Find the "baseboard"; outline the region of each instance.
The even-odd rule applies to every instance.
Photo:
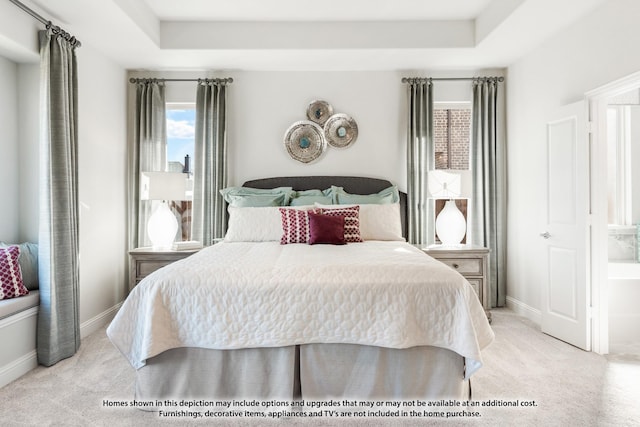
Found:
[[[122,305],[123,302],[120,302],[105,311],[82,323],[80,327],[81,338],[84,338],[91,334],[110,322],[113,318]]]
[[[532,321],[538,325],[542,324],[541,323],[541,311],[530,306],[512,297],[507,296],[506,299],[507,307],[514,311],[515,313],[524,317]]]
[[[36,350],[33,350],[10,363],[0,368],[0,388],[1,388],[10,383],[32,370],[38,366]]]
[[[4,318],[0,320],[0,329],[21,321],[29,317],[37,315],[39,309],[36,305],[36,307],[32,307],[17,313],[11,315]]]
[[[0,388],[19,378],[38,366],[36,349],[35,349],[5,365],[0,367]],[[102,327],[111,321],[123,303],[121,302],[92,318],[82,323],[80,327],[81,338],[84,338]],[[17,316],[11,319],[3,319],[3,325],[14,323],[38,312],[36,307],[21,313]]]

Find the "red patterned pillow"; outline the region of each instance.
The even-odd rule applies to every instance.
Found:
[[[8,247],[0,248],[0,300],[13,298],[28,294],[29,292],[24,285],[18,259],[19,259],[20,251],[18,246],[10,246]]]
[[[280,242],[281,244],[302,243],[308,243],[309,239],[309,225],[308,212],[304,210],[288,208],[279,208],[281,216],[283,233]]]
[[[345,220],[344,225],[344,233],[345,241],[348,243],[362,242],[359,223],[359,212],[360,206],[356,205],[342,208],[326,208],[322,207],[315,210],[316,213],[320,213],[325,215],[344,216]]]

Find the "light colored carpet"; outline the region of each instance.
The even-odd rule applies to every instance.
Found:
[[[582,351],[541,333],[534,324],[506,309],[493,310],[493,327],[497,339],[484,353],[485,366],[472,378],[473,401],[535,401],[537,406],[529,408],[480,407],[481,418],[440,421],[420,419],[317,419],[310,423],[288,420],[270,422],[218,420],[196,421],[186,418],[179,419],[159,418],[157,414],[129,408],[103,408],[103,400],[129,400],[133,398],[134,371],[106,338],[104,328],[84,339],[78,354],[50,368],[40,367],[0,390],[0,426],[114,426],[165,425],[318,425],[324,426],[345,425],[384,425],[388,426],[439,425],[544,426],[640,426],[640,355],[603,356]]]

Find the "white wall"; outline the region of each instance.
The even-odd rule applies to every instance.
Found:
[[[39,214],[39,197],[38,186],[39,175],[38,171],[39,165],[39,88],[40,68],[38,63],[20,63],[18,67],[18,83],[16,87],[19,94],[17,114],[17,120],[19,137],[18,148],[19,161],[17,165],[19,173],[19,241],[38,242]]]
[[[230,183],[239,184],[248,179],[272,176],[293,175],[357,175],[387,178],[403,187],[405,183],[404,125],[401,116],[405,100],[401,76],[393,72],[340,73],[246,72],[234,76],[233,97],[229,107],[229,135]],[[285,132],[295,121],[306,120],[306,107],[315,99],[323,99],[333,106],[334,112],[348,114],[357,122],[359,134],[356,142],[348,148],[340,150],[329,148],[320,159],[310,165],[293,160],[286,151],[283,142]]]
[[[633,0],[618,0],[607,2],[509,67],[507,76],[508,186],[508,295],[511,303],[521,308],[534,319],[541,308],[541,288],[544,278],[540,276],[538,263],[544,255],[541,238],[537,235],[544,229],[541,207],[544,197],[544,178],[545,164],[544,151],[546,118],[561,106],[581,100],[586,92],[640,70],[640,56],[634,54],[640,44],[640,26],[636,23],[640,12],[640,2]]]
[[[17,84],[18,80],[18,65],[10,60],[0,56],[0,178],[2,184],[2,194],[3,202],[0,211],[0,241],[15,242],[19,237],[19,208],[20,196],[18,174],[18,131],[17,120],[18,98]]]
[[[240,185],[247,180],[261,177],[307,175],[355,175],[385,178],[397,184],[401,189],[406,190],[406,85],[401,82],[402,76],[448,76],[503,75],[503,70],[469,70],[433,73],[426,71],[390,72],[381,71],[361,72],[265,72],[253,71],[210,74],[202,73],[151,72],[131,71],[130,77],[194,78],[201,77],[231,77],[235,80],[228,88],[228,139],[229,185]],[[290,158],[283,144],[284,133],[294,122],[306,119],[306,108],[314,99],[322,99],[330,103],[336,112],[348,114],[357,122],[359,133],[356,143],[342,150],[329,147],[323,156],[313,164],[304,164]],[[434,87],[435,102],[467,102],[471,100],[471,81],[437,81]],[[194,102],[196,86],[195,82],[167,82],[166,102]],[[129,110],[133,104],[133,85],[130,85]]]
[[[85,45],[78,50],[78,109],[80,234],[80,320],[88,332],[92,329],[85,324],[113,307],[124,299],[128,273],[126,269],[127,252],[126,235],[126,198],[127,194],[126,175],[126,70]]]

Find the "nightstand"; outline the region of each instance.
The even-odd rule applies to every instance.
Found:
[[[481,246],[469,245],[452,246],[434,245],[427,247],[420,247],[425,253],[438,260],[448,265],[465,277],[475,290],[489,320],[491,322],[490,304],[489,295],[489,249]]]
[[[129,292],[145,277],[157,270],[176,261],[187,257],[199,251],[199,249],[195,250],[167,251],[156,251],[149,247],[135,248],[129,252],[130,258],[130,273]]]

